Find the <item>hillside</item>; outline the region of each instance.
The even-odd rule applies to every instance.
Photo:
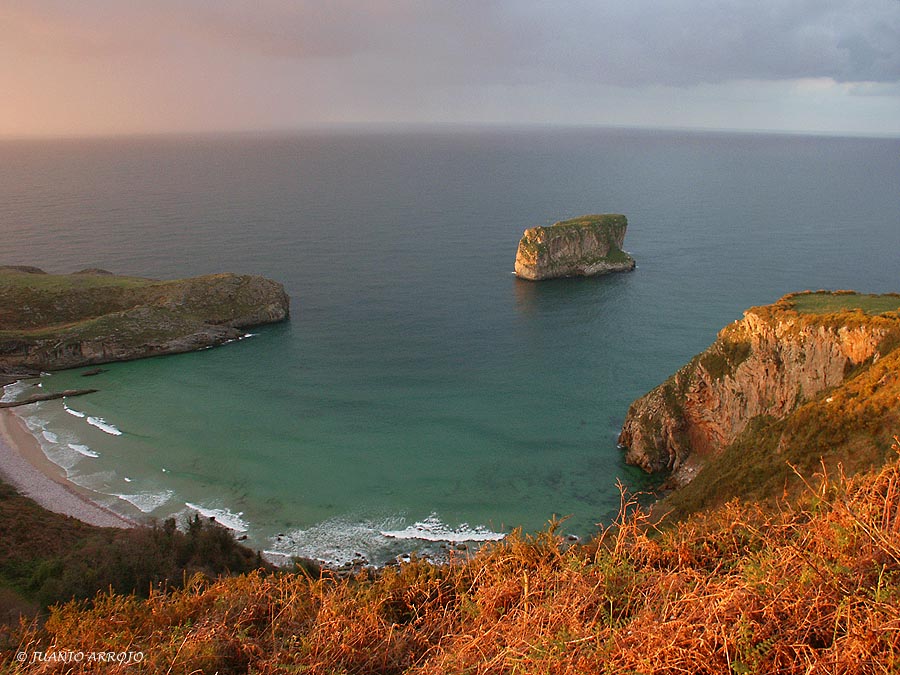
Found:
[[[289,314],[289,299],[281,285],[261,277],[249,275],[219,274],[169,281],[110,275],[98,269],[67,275],[47,274],[37,268],[21,267],[0,267],[0,374],[58,369],[195,350],[240,337],[242,328],[284,320]]]

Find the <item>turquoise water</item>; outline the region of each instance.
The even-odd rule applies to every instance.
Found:
[[[805,288],[852,288],[869,292],[900,291],[900,140],[602,130],[517,130],[25,142],[0,143],[0,225],[4,234],[3,261],[66,272],[94,265],[122,273],[168,278],[225,270],[265,274],[284,283],[293,300],[291,322],[252,330],[254,336],[215,350],[120,364],[87,381],[76,370],[44,377],[44,387],[97,386],[101,392],[66,404],[47,402],[26,413],[46,452],[77,482],[98,491],[98,499],[131,516],[182,516],[197,508],[244,532],[257,548],[341,561],[360,554],[380,560],[424,541],[493,538],[517,526],[537,530],[553,515],[571,515],[564,528],[584,536],[618,506],[617,479],[638,490],[645,476],[624,464],[615,439],[629,404],[713,340],[717,330],[750,307]],[[639,262],[634,273],[591,279],[525,283],[511,275],[517,241],[525,228],[590,212],[623,212],[630,218],[625,246]]]

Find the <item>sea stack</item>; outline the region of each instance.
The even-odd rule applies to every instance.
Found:
[[[515,274],[522,279],[535,280],[574,276],[591,276],[635,269],[635,260],[622,250],[627,224],[626,216],[619,214],[594,214],[559,222],[549,227],[536,227],[525,230],[518,247],[515,265]]]

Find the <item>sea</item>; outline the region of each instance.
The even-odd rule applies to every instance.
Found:
[[[379,564],[413,551],[435,556],[502,538],[517,529],[534,534],[560,518],[559,531],[584,539],[612,521],[620,504],[620,490],[650,491],[656,479],[626,465],[616,439],[630,403],[669,376],[751,306],[773,302],[786,293],[806,289],[854,289],[866,292],[900,291],[900,139],[594,128],[532,128],[330,130],[325,132],[1,141],[0,146],[0,264],[34,265],[61,274],[95,266],[121,274],[167,279],[225,271],[265,275],[284,283],[292,302],[290,322],[247,330],[246,338],[220,348],[104,366],[106,371],[86,381],[82,367],[9,386],[4,398],[91,384],[99,393],[19,409],[47,456],[100,503],[133,519],[212,517],[274,560],[303,555],[337,565],[360,558]],[[586,213],[626,213],[629,224],[624,246],[638,262],[634,273],[530,283],[512,275],[516,246],[524,230]]]

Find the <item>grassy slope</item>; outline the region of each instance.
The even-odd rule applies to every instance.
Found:
[[[219,274],[178,280],[164,281],[99,274],[56,275],[31,273],[9,268],[0,268],[0,365],[12,370],[21,366],[50,369],[185,350],[220,342],[236,333],[236,327],[266,323],[286,316],[288,299],[280,285],[260,277]]]
[[[5,336],[24,335],[42,336],[50,332],[76,329],[80,326],[89,326],[110,315],[140,308],[159,309],[201,323],[224,323],[236,316],[251,313],[255,306],[248,303],[244,307],[239,303],[235,291],[241,280],[234,275],[222,274],[167,281],[108,275],[66,275],[30,274],[0,269],[0,334]]]
[[[6,269],[0,269],[0,287],[4,291],[0,296],[0,330],[25,332],[51,326],[68,325],[87,320],[109,313],[129,309],[139,304],[144,291],[156,282],[147,279],[106,275],[75,274],[71,275],[32,274]]]

